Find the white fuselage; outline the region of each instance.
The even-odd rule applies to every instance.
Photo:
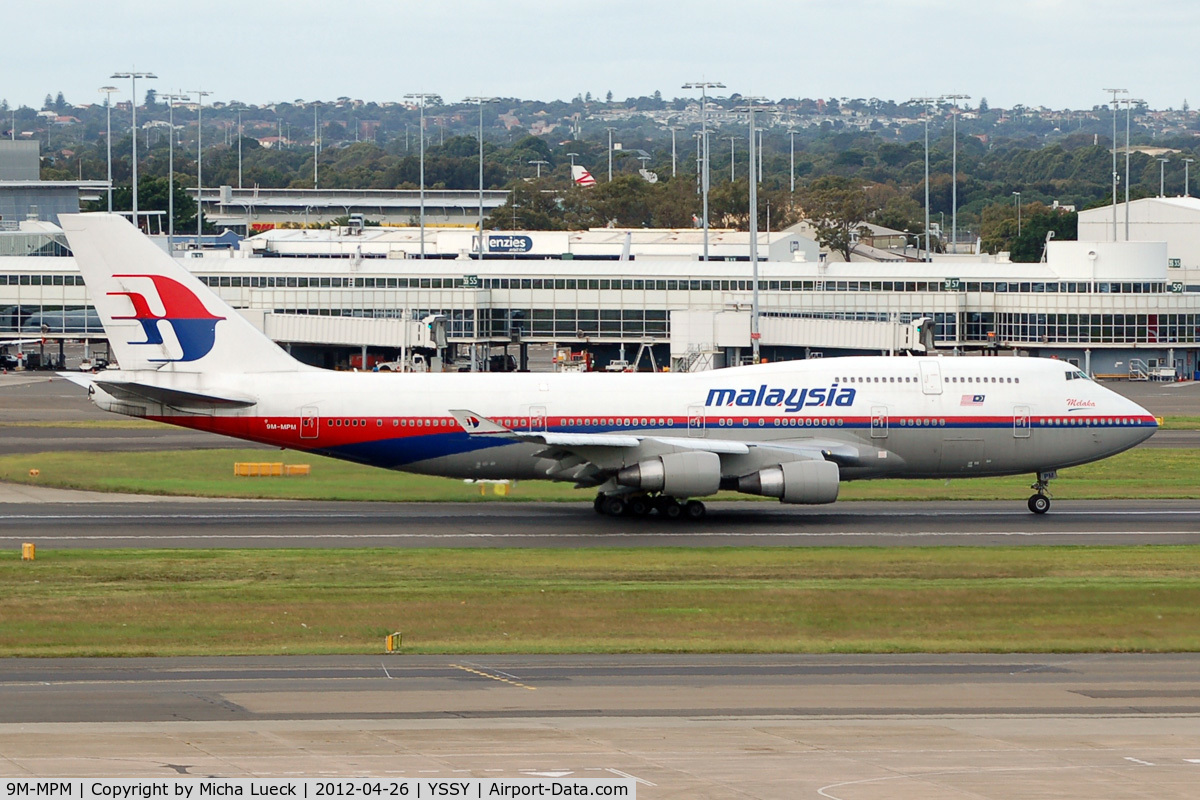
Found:
[[[512,430],[747,442],[823,449],[840,466],[842,479],[893,477],[960,477],[1048,471],[1103,458],[1134,446],[1156,431],[1156,421],[1145,409],[1090,380],[1063,361],[1021,358],[904,358],[860,357],[778,363],[691,374],[401,374],[310,371],[236,375],[155,373],[155,381],[184,390],[255,396],[258,403],[246,408],[182,414],[159,404],[116,402],[98,390],[96,402],[115,411],[394,469],[460,478],[515,479],[546,478],[551,467],[538,444],[468,435],[448,410],[468,408]],[[762,466],[752,458],[724,458],[722,478],[733,478]],[[139,373],[116,373],[111,379],[136,377]],[[645,456],[634,450],[629,461]]]

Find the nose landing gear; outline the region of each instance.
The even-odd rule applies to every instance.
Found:
[[[1057,471],[1037,472],[1036,481],[1030,486],[1037,492],[1028,499],[1027,504],[1030,511],[1039,515],[1044,514],[1049,510],[1051,503],[1048,489],[1049,481],[1057,477]]]

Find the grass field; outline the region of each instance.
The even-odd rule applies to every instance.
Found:
[[[47,486],[114,492],[255,498],[398,501],[588,501],[592,493],[563,484],[528,482],[516,486],[506,498],[481,494],[481,487],[455,480],[397,473],[301,453],[257,450],[201,450],[187,451],[120,453],[58,452],[0,457],[0,480]],[[1055,496],[1062,499],[1131,498],[1200,498],[1200,450],[1136,449],[1110,459],[1062,471],[1052,487]],[[1025,499],[1029,494],[1030,475],[1005,478],[946,481],[883,480],[843,484],[840,497],[845,500]],[[232,464],[238,461],[277,461],[312,464],[311,478],[234,478]],[[716,499],[754,499],[744,495],[725,492]]]
[[[380,653],[386,633],[403,631],[405,652],[939,652],[1200,651],[1200,546],[1085,548],[785,548],[553,550],[342,550],[40,551],[36,562],[21,562],[15,552],[0,553],[0,657],[205,654]]]

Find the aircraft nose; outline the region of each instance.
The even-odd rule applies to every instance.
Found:
[[[1145,408],[1131,401],[1127,401],[1130,407],[1125,416],[1131,421],[1131,442],[1129,446],[1134,446],[1150,438],[1159,429],[1159,420]]]

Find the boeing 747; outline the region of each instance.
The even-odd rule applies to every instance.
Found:
[[[465,479],[560,480],[597,491],[594,507],[599,513],[701,518],[706,511],[701,499],[725,489],[802,505],[834,502],[842,481],[881,478],[961,478],[1032,473],[1034,481],[1028,507],[1038,515],[1050,509],[1047,487],[1057,470],[1106,458],[1133,447],[1155,433],[1157,422],[1149,412],[1062,361],[1034,358],[850,357],[774,363],[687,374],[393,374],[332,372],[298,362],[118,215],[84,214],[59,217],[121,369],[93,376],[71,375],[104,410],[395,470]]]

